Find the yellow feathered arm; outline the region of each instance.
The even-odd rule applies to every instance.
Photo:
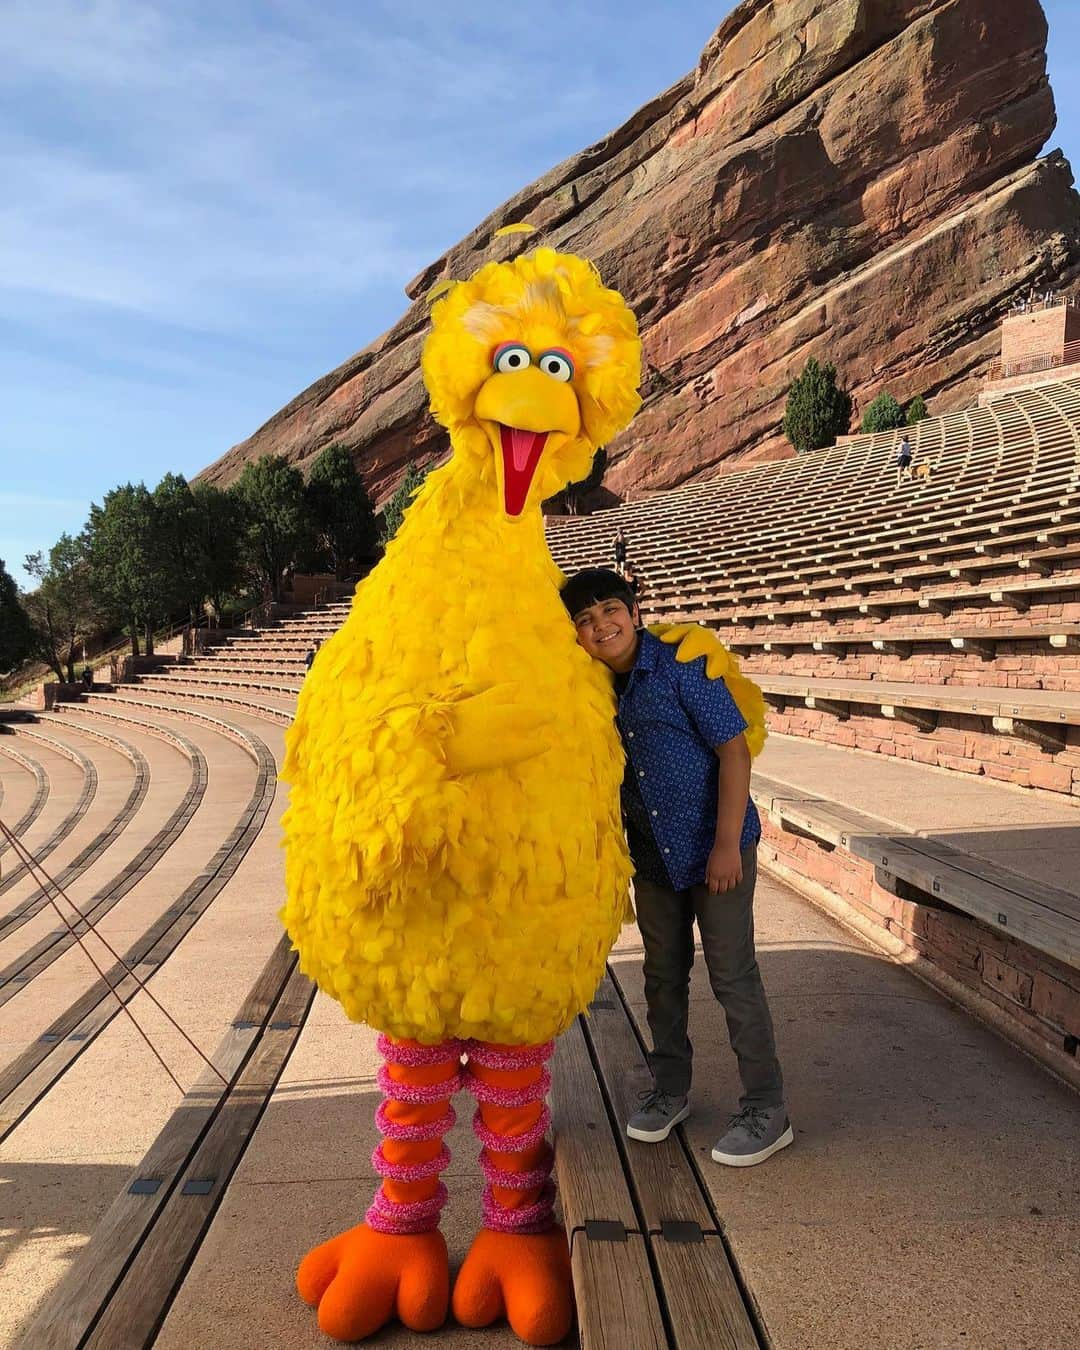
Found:
[[[678,645],[676,660],[685,663],[702,656],[706,657],[706,674],[711,679],[722,678],[747,724],[744,734],[752,758],[761,753],[767,736],[765,701],[761,689],[750,679],[742,674],[737,659],[720,640],[713,630],[694,624],[651,624],[648,631],[665,643]]]

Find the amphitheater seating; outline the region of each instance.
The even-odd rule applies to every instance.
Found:
[[[5,856],[0,898],[0,1140],[51,1114],[72,1123],[56,1156],[110,1156],[110,1110],[131,1119],[130,1177],[88,1176],[83,1186],[95,1236],[54,1286],[23,1344],[149,1344],[221,1213],[221,1200],[298,1041],[314,995],[276,925],[277,833],[266,825],[285,803],[274,779],[311,644],[334,633],[349,611],[345,601],[246,630],[202,635],[200,652],[69,705],[0,739],[4,815],[32,841],[82,912],[61,924],[37,882]],[[1044,387],[918,425],[915,450],[935,463],[931,484],[895,486],[891,437],[856,437],[830,451],[746,470],[583,520],[550,520],[551,551],[564,570],[608,561],[614,528],[625,528],[651,619],[713,623],[765,690],[772,730],[1076,798],[1080,787],[1080,382]],[[579,1297],[582,1344],[693,1346],[720,1343],[745,1350],[761,1342],[753,1305],[734,1272],[714,1198],[685,1139],[675,1136],[658,1148],[627,1149],[619,1128],[642,1064],[639,1018],[614,966],[589,1011],[561,1041],[553,1070],[560,1188]],[[865,865],[886,905],[904,894],[959,914],[1072,970],[1080,969],[1080,902],[1071,890],[1015,874],[942,839],[898,830],[893,822],[771,777],[757,772],[754,789],[768,828]],[[170,1058],[188,1069],[182,1100],[131,1072],[132,1037],[119,1004],[154,1012],[115,952],[197,1026],[212,1067],[175,1041]],[[74,946],[92,922],[116,941],[97,975]],[[311,1060],[279,1100],[308,1095]],[[109,1085],[104,1106],[87,1092],[87,1082]],[[341,1090],[339,1053],[324,1093]],[[299,1152],[299,1136],[286,1130],[276,1140]],[[29,1028],[22,1045],[4,1028]]]
[[[891,459],[897,433],[852,437],[835,449],[745,470],[586,518],[552,518],[547,525],[552,554],[564,570],[608,563],[614,530],[624,528],[648,620],[713,624],[767,691],[773,728],[1080,797],[1080,381],[1068,381],[1003,397],[988,406],[926,419],[911,432],[916,454],[935,464],[931,483],[896,485]]]

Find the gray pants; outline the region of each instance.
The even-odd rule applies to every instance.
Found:
[[[776,1055],[772,1021],[755,954],[753,916],[753,900],[756,877],[756,844],[742,852],[743,879],[733,890],[713,896],[703,884],[677,892],[642,879],[635,882],[637,919],[645,947],[644,968],[648,1021],[654,1048],[647,1058],[657,1087],[671,1095],[687,1095],[691,1084],[692,1048],[688,1033],[690,975],[694,958],[693,923],[697,921],[712,990],[723,1008],[744,1091],[740,1104],[770,1107],[783,1103],[782,1075]]]

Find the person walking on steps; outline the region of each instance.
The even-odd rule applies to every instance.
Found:
[[[622,527],[618,528],[613,540],[615,570],[621,577],[625,570],[627,555],[627,543]]]
[[[895,461],[897,469],[897,488],[905,480],[910,481],[912,476],[911,469],[913,458],[912,448],[906,432],[902,437],[897,447]]]
[[[621,804],[634,871],[635,907],[645,950],[644,966],[647,1018],[654,1045],[647,1059],[654,1083],[625,1127],[631,1140],[659,1143],[689,1114],[693,1056],[688,1031],[690,976],[694,958],[693,927],[696,919],[712,990],[724,1011],[743,1089],[738,1109],[710,1154],[715,1161],[732,1166],[756,1165],[793,1142],[770,1013],[755,953],[753,907],[760,822],[749,792],[751,756],[743,734],[748,726],[723,680],[707,678],[704,658],[680,664],[673,648],[641,628],[638,604],[624,579],[607,569],[590,569],[569,579],[561,593],[584,651],[613,670],[618,701],[617,722],[627,758]]]

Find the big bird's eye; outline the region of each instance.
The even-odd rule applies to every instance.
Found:
[[[568,382],[573,378],[574,372],[573,362],[569,354],[559,349],[552,349],[542,353],[538,359],[539,368],[545,373],[562,382]]]
[[[520,343],[502,343],[496,348],[493,358],[493,368],[500,373],[509,373],[525,369],[531,364],[531,356],[527,348]]]

